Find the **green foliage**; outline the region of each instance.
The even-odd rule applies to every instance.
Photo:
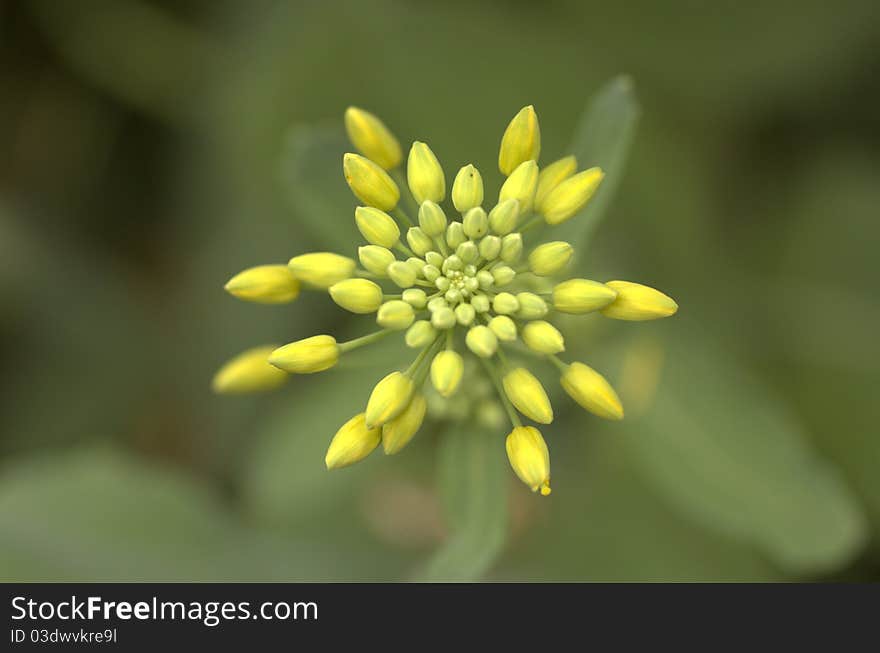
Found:
[[[716,348],[693,337],[677,340],[667,353],[667,368],[661,376],[653,408],[640,419],[625,420],[621,429],[639,471],[683,514],[711,529],[756,546],[786,571],[796,575],[828,572],[851,560],[864,546],[867,534],[865,517],[858,501],[841,477],[839,471],[815,453],[802,428],[771,390]]]
[[[474,426],[457,426],[449,429],[444,435],[438,453],[438,482],[450,533],[445,543],[429,560],[418,579],[426,581],[456,581],[463,582],[479,580],[491,568],[504,546],[508,521],[507,492],[510,471],[504,452],[504,435]]]

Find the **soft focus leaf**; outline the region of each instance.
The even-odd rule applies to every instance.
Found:
[[[572,242],[581,254],[593,232],[604,217],[622,177],[626,160],[636,129],[641,109],[636,99],[631,78],[621,75],[607,83],[592,99],[577,127],[569,151],[577,157],[579,170],[599,165],[605,173],[605,177],[595,195],[579,213],[562,225],[552,230],[553,237]]]
[[[800,427],[770,390],[720,351],[693,338],[683,339],[669,351],[667,372],[661,377],[653,409],[640,419],[625,421],[622,428],[638,467],[670,501],[691,518],[709,527],[755,545],[790,573],[818,573],[831,571],[850,560],[865,545],[866,525],[862,509],[834,467],[814,452]]]
[[[323,247],[347,256],[355,256],[357,244],[362,242],[354,221],[355,200],[344,180],[342,169],[343,154],[350,149],[340,128],[326,128],[303,125],[298,125],[291,128],[285,138],[280,165],[280,182],[291,206],[297,214],[300,222]]]
[[[507,527],[507,491],[508,472],[503,440],[497,432],[484,430],[474,426],[462,426],[445,433],[439,453],[439,483],[451,533],[448,540],[429,561],[420,580],[429,581],[476,581],[492,566],[503,549]]]
[[[353,487],[364,480],[364,474],[384,456],[379,448],[368,459],[348,468],[328,472],[324,463],[324,456],[333,436],[341,425],[351,417],[364,409],[372,387],[400,361],[400,356],[409,354],[393,334],[385,340],[344,356],[338,367],[319,374],[294,378],[289,400],[267,420],[265,427],[255,437],[255,448],[246,468],[243,489],[249,511],[261,521],[272,525],[287,525],[296,523],[316,514],[329,514],[331,506],[352,495]]]
[[[343,552],[330,543],[283,539],[245,527],[219,503],[216,496],[205,485],[166,468],[145,463],[113,450],[85,449],[74,452],[35,457],[6,465],[0,474],[0,576],[6,580],[50,581],[69,580],[92,581],[257,580],[351,578],[366,561],[358,551]]]

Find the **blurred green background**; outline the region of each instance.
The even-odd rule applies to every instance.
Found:
[[[195,0],[40,0],[0,3],[0,320],[3,365],[0,418],[0,577],[13,580],[202,579],[301,580],[880,580],[880,366],[877,244],[880,240],[880,17],[874,0],[731,2],[424,2],[246,2]],[[566,410],[544,431],[552,454],[554,494],[546,500],[527,492],[508,469],[501,432],[485,433],[465,425],[428,425],[405,451],[330,474],[322,467],[326,444],[388,366],[388,349],[356,358],[346,369],[294,381],[269,397],[216,397],[209,380],[220,363],[250,345],[288,342],[317,332],[360,333],[369,319],[346,322],[326,296],[309,295],[290,306],[266,307],[235,301],[221,290],[227,278],[246,267],[350,241],[353,202],[341,176],[341,117],[353,103],[380,114],[404,142],[428,141],[450,174],[470,160],[497,189],[496,151],[505,124],[523,104],[535,104],[542,124],[544,163],[564,154],[591,95],[621,72],[632,76],[642,114],[618,192],[580,264],[589,277],[633,279],[661,288],[679,300],[680,313],[661,323],[624,323],[588,318],[567,333],[571,349],[609,376],[629,409],[626,422],[607,424],[580,411]]]

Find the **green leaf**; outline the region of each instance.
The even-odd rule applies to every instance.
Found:
[[[295,378],[290,400],[266,421],[265,426],[255,435],[255,448],[247,464],[243,481],[243,490],[248,511],[264,523],[283,526],[299,523],[318,514],[332,514],[335,505],[353,495],[353,487],[362,482],[367,471],[385,457],[380,447],[368,459],[348,468],[328,472],[324,463],[324,457],[332,437],[344,422],[364,409],[372,387],[406,358],[412,356],[412,351],[402,347],[398,335],[392,334],[383,340],[344,356],[337,367],[319,374]]]
[[[719,350],[691,336],[672,348],[667,357],[668,367],[660,379],[654,407],[640,419],[623,421],[623,429],[637,468],[684,514],[709,528],[755,545],[789,573],[822,573],[836,569],[854,557],[866,543],[867,527],[861,507],[834,467],[812,449],[800,425],[771,390],[741,368],[736,361]]]
[[[148,464],[113,449],[90,448],[14,461],[0,470],[0,576],[7,580],[45,581],[76,580],[82,581],[213,580],[351,579],[360,570],[371,569],[376,562],[357,550],[342,550],[337,544],[279,537],[248,527],[222,505],[210,488],[169,468]]]
[[[618,76],[609,82],[593,96],[576,129],[569,151],[577,157],[579,168],[584,169],[595,166],[601,167],[605,173],[605,177],[595,195],[581,211],[566,222],[552,230],[554,239],[566,240],[574,245],[577,251],[583,252],[592,234],[605,215],[621,180],[630,146],[633,140],[640,114],[640,108],[635,96],[632,80],[627,76]]]
[[[323,247],[351,257],[357,243],[361,241],[354,222],[354,212],[355,200],[345,183],[342,171],[343,154],[350,148],[340,128],[305,125],[295,125],[286,135],[280,162],[280,180],[290,205],[299,217],[299,222]]]
[[[491,568],[504,547],[508,522],[507,493],[508,472],[503,442],[498,433],[473,426],[463,426],[452,429],[445,434],[439,452],[439,485],[451,534],[446,542],[430,559],[420,579],[424,581],[476,581]]]

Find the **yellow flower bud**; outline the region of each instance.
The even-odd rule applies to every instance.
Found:
[[[450,350],[445,350],[438,353],[433,359],[430,370],[430,377],[433,386],[438,393],[445,398],[452,396],[458,388],[463,375],[464,364],[463,359],[457,352]]]
[[[506,342],[511,342],[517,339],[517,329],[516,325],[511,318],[505,315],[497,315],[491,319],[488,325],[489,327],[499,340]]]
[[[269,364],[268,359],[275,345],[268,345],[247,350],[225,363],[218,371],[212,381],[213,392],[220,394],[242,394],[272,390],[283,384],[289,378],[286,373]]]
[[[392,217],[383,211],[373,207],[356,207],[355,212],[356,224],[361,234],[369,243],[387,248],[391,248],[398,242],[400,235],[399,227]]]
[[[377,245],[359,246],[358,253],[359,259],[364,268],[373,274],[383,277],[387,276],[387,267],[396,260],[394,254],[386,248]]]
[[[431,237],[426,234],[420,227],[411,227],[407,232],[407,242],[414,253],[419,256],[424,256],[427,252],[432,250],[433,244]]]
[[[555,189],[558,185],[573,175],[577,169],[577,162],[575,156],[571,155],[558,160],[545,167],[540,171],[534,205],[536,212],[540,213],[544,210],[546,199],[551,191]]]
[[[498,344],[497,336],[486,325],[478,325],[470,329],[466,335],[466,345],[476,355],[483,358],[491,358],[497,350]]]
[[[367,427],[371,428],[380,426],[392,420],[404,411],[409,404],[414,390],[414,385],[411,379],[398,370],[389,374],[377,383],[369,398],[365,414]]]
[[[565,313],[582,314],[602,309],[614,301],[617,295],[616,291],[604,284],[589,280],[576,278],[568,280],[556,285],[553,289],[552,294],[553,307],[557,310]]]
[[[461,260],[466,264],[475,262],[479,256],[479,250],[476,244],[472,241],[465,241],[456,248],[456,253]]]
[[[417,141],[412,144],[407,165],[407,176],[408,184],[415,200],[419,204],[429,200],[439,203],[445,198],[445,177],[441,166],[433,152],[425,143]]]
[[[339,348],[335,339],[328,335],[317,335],[285,345],[272,351],[268,358],[268,362],[272,365],[287,372],[299,374],[315,373],[331,368],[337,364],[339,356]]]
[[[414,285],[417,276],[414,267],[403,261],[395,261],[389,265],[386,271],[393,282],[401,288],[408,288]]]
[[[535,427],[527,426],[520,426],[514,428],[506,438],[506,449],[511,466],[519,478],[534,492],[538,491],[545,496],[551,494],[550,481],[550,471],[549,454],[547,446],[539,431]]]
[[[519,219],[520,208],[520,204],[518,200],[511,198],[497,204],[489,213],[489,221],[491,230],[500,237],[508,234],[514,230]]]
[[[309,285],[318,288],[325,289],[340,281],[350,278],[354,272],[356,265],[355,261],[347,257],[327,252],[318,252],[300,255],[290,259],[288,266],[296,278]]]
[[[616,319],[632,321],[652,320],[671,316],[677,312],[678,306],[674,300],[660,291],[645,285],[623,281],[610,281],[605,285],[618,293],[616,299],[601,310],[603,315]]]
[[[502,382],[505,393],[510,401],[519,412],[536,422],[549,425],[553,419],[553,411],[546,392],[538,379],[526,369],[520,367],[512,370],[503,377]]]
[[[516,314],[518,318],[532,320],[540,318],[546,315],[548,308],[546,303],[539,295],[529,292],[521,292],[516,294],[516,298],[519,303],[519,309]]]
[[[481,205],[484,197],[484,190],[482,177],[477,168],[470,163],[460,169],[455,178],[452,189],[452,200],[455,207],[462,214],[473,208]]]
[[[535,161],[530,160],[522,163],[514,170],[503,184],[499,194],[499,203],[515,198],[519,203],[519,215],[527,214],[532,208],[538,180],[539,170]]]
[[[228,281],[224,288],[228,292],[239,299],[266,304],[279,304],[293,301],[299,295],[300,284],[288,266],[284,265],[261,265],[244,270]]]
[[[379,285],[366,279],[353,278],[339,282],[329,288],[329,293],[336,304],[347,310],[357,314],[365,314],[375,312],[382,303],[383,293]]]
[[[500,171],[506,175],[510,175],[521,163],[531,160],[537,161],[540,154],[541,145],[539,124],[537,116],[533,106],[529,105],[520,110],[507,127],[502,138],[498,161]]]
[[[414,311],[411,305],[401,300],[393,300],[383,303],[379,308],[377,315],[377,323],[383,327],[395,330],[403,330],[410,326],[414,320]]]
[[[522,339],[529,348],[539,353],[546,354],[555,354],[565,350],[564,339],[561,333],[553,325],[545,321],[539,320],[527,323],[524,327],[522,333]]]
[[[604,176],[604,172],[598,166],[579,173],[561,183],[549,193],[545,199],[542,214],[548,224],[554,225],[562,223],[575,215],[589,200],[595,193]]]
[[[368,428],[365,423],[365,413],[360,413],[349,420],[338,430],[332,440],[325,457],[325,464],[328,470],[344,467],[355,463],[361,460],[371,453],[380,443],[380,428]]]
[[[619,420],[624,416],[623,408],[617,394],[604,377],[587,365],[575,362],[567,366],[560,379],[561,384],[566,393],[582,407],[593,414],[606,419]]]
[[[405,341],[406,345],[412,348],[422,348],[433,342],[436,338],[437,332],[428,320],[418,320],[409,327],[405,336]]]
[[[427,407],[427,403],[423,395],[417,393],[410,402],[408,407],[396,418],[384,424],[381,429],[382,444],[386,455],[394,454],[400,451],[412,438],[422,425]]]
[[[402,152],[399,142],[381,120],[371,113],[359,108],[351,106],[346,111],[344,117],[345,126],[349,139],[355,147],[365,156],[387,170],[397,167],[402,159]]]
[[[510,233],[502,238],[502,246],[500,256],[502,260],[508,263],[516,262],[521,256],[523,245],[521,233]]]
[[[419,208],[419,224],[423,232],[429,236],[434,237],[440,236],[446,230],[447,222],[447,218],[442,208],[435,202],[428,200],[421,204]]]
[[[552,241],[537,246],[531,253],[528,258],[528,263],[530,271],[538,276],[551,276],[562,270],[569,262],[573,254],[573,248],[569,243],[562,241]]]
[[[516,296],[507,292],[502,292],[495,296],[492,303],[493,310],[498,314],[503,315],[507,315],[515,313],[519,310],[520,306]]]
[[[400,192],[396,184],[382,168],[365,157],[351,153],[345,153],[343,161],[343,171],[345,179],[355,196],[366,205],[386,211],[394,209],[399,201]]]

